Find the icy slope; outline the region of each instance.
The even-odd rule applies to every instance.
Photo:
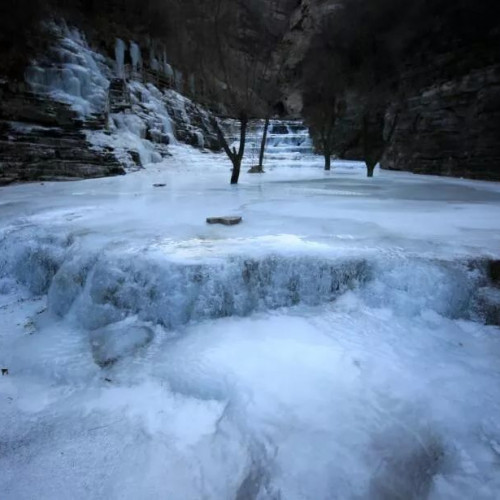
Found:
[[[33,62],[26,72],[26,80],[30,85],[33,92],[50,95],[54,100],[63,102],[70,105],[83,118],[104,113],[107,107],[108,90],[110,73],[105,57],[92,50],[88,45],[84,35],[76,29],[61,25],[52,24],[51,29],[58,42],[42,60]]]
[[[134,68],[124,68],[124,52],[126,45],[123,40],[116,40],[116,60],[111,59],[91,47],[84,33],[61,22],[50,25],[55,41],[47,54],[32,63],[26,72],[26,80],[32,92],[49,104],[54,101],[68,105],[76,117],[70,119],[73,128],[84,133],[90,146],[101,152],[112,152],[124,167],[134,170],[152,163],[158,163],[169,154],[168,145],[177,144],[177,139],[201,148],[206,147],[216,150],[220,148],[209,112],[172,88],[163,87],[151,72],[142,67],[139,47],[133,41],[129,45]],[[162,53],[162,70],[172,72]],[[152,55],[157,71],[160,63]]]
[[[484,326],[476,302],[478,290],[489,282],[485,260],[499,255],[500,188],[493,184],[412,176],[385,172],[369,181],[361,165],[339,163],[329,175],[322,172],[320,158],[315,168],[277,167],[261,177],[242,174],[241,185],[229,186],[229,162],[223,157],[176,146],[172,160],[125,177],[75,183],[14,186],[0,190],[0,366],[9,368],[9,376],[0,377],[0,490],[4,499],[81,499],[355,499],[420,498],[443,499],[495,499],[500,488],[498,465],[500,454],[500,340],[498,327]],[[234,227],[205,225],[207,215],[241,214],[244,223]]]

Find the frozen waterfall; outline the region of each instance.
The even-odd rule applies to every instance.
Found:
[[[172,90],[164,91],[142,80],[123,81],[127,49],[135,72],[140,72],[143,53],[135,41],[117,40],[115,59],[105,60],[92,51],[80,33],[64,30],[54,66],[39,61],[26,74],[33,90],[66,102],[83,118],[105,112],[110,82],[125,96],[123,107],[110,113],[107,131],[87,131],[92,147],[108,149],[137,171],[125,176],[70,183],[31,183],[0,188],[0,483],[1,500],[35,499],[46,500],[157,500],[269,500],[496,499],[500,490],[500,285],[490,269],[500,257],[500,187],[495,184],[382,171],[372,180],[354,162],[335,162],[331,172],[324,172],[302,122],[273,120],[270,125],[263,175],[243,174],[237,187],[228,185],[230,164],[225,156],[178,144],[166,99],[190,141],[202,147],[205,141],[187,113],[192,103]],[[170,68],[164,49],[150,50],[151,62],[181,87],[191,79]],[[257,163],[263,122],[251,122],[244,167]],[[240,215],[243,223],[233,227],[205,224],[207,216]]]
[[[270,120],[265,151],[265,167],[282,166],[297,166],[314,163],[312,157],[313,149],[307,128],[301,121],[279,120]],[[247,135],[245,155],[244,161],[246,166],[257,166],[264,128],[264,120],[251,121]],[[236,148],[239,135],[238,122],[229,121],[225,124],[230,140]]]
[[[168,169],[160,165],[118,178],[71,183],[29,184],[2,188],[0,243],[0,366],[10,372],[0,378],[0,486],[2,498],[97,499],[169,498],[175,500],[235,498],[304,500],[414,498],[495,499],[499,487],[500,342],[498,326],[488,325],[485,297],[496,292],[488,267],[500,244],[500,189],[480,182],[429,178],[383,171],[368,183],[363,171],[339,162],[332,177],[319,167],[270,168],[263,176],[243,175],[239,186],[228,186],[228,172],[217,155],[175,145]],[[244,222],[235,228],[205,225],[207,214],[238,213]]]

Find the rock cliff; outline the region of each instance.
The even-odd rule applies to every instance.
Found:
[[[382,168],[426,174],[454,176],[500,181],[500,55],[498,48],[500,41],[500,30],[491,16],[493,3],[487,0],[479,3],[466,0],[460,3],[439,1],[433,2],[421,2],[419,14],[407,28],[415,31],[415,43],[403,55],[399,98],[394,96],[394,104],[400,109],[394,134],[381,164]],[[342,0],[302,0],[293,15],[282,49],[286,59],[285,72],[285,108],[290,115],[300,116],[302,104],[299,85],[301,64],[311,40],[325,16],[334,15]]]
[[[67,105],[25,90],[13,89],[4,83],[0,88],[0,185],[22,181],[45,180],[63,180],[81,178],[100,177],[125,173],[122,166],[109,149],[93,150],[87,141],[86,132],[105,126],[97,119],[91,118],[83,120]]]
[[[126,171],[157,162],[168,156],[168,146],[178,140],[194,146],[216,150],[220,148],[211,113],[175,90],[175,76],[166,62],[161,66],[153,53],[152,59],[158,63],[156,71],[141,63],[139,45],[116,40],[118,56],[112,59],[90,47],[83,33],[62,24],[52,26],[53,44],[45,54],[32,62],[26,71],[26,82],[15,82],[6,78],[0,85],[0,184],[23,181],[76,179],[122,174]],[[127,51],[132,63],[128,67],[125,63]]]
[[[203,92],[209,83],[200,76],[176,70],[167,59],[167,46],[158,43],[143,34],[135,40],[120,40],[111,35],[109,40],[92,39],[93,46],[106,47],[102,54],[88,46],[83,36],[57,28],[57,50],[50,49],[44,60],[36,61],[27,73],[30,86],[16,93],[8,83],[3,84],[0,107],[0,176],[5,182],[39,178],[83,177],[119,173],[121,164],[132,168],[167,157],[169,144],[178,140],[199,147],[220,149],[210,113],[196,102],[203,102],[213,109],[222,109]],[[491,21],[478,41],[477,36],[482,28],[475,25],[488,14],[489,0],[476,5],[470,0],[457,4],[437,1],[425,3],[419,29],[425,33],[401,61],[401,95],[394,104],[399,108],[397,124],[390,144],[382,161],[382,168],[420,173],[500,180],[500,59],[497,48],[500,41],[500,32]],[[272,12],[263,8],[264,0],[245,2],[245,15],[252,16],[260,11],[268,13],[266,32],[274,25],[282,38],[273,57],[274,71],[279,72],[282,94],[281,115],[300,118],[302,105],[300,84],[301,65],[313,37],[325,16],[334,15],[342,0],[282,0]],[[241,31],[238,48],[245,55],[244,38],[254,39],[258,34]],[[456,25],[449,21],[459,12],[463,18],[462,24]],[[463,6],[473,10],[475,16],[468,20]],[[435,3],[441,5],[441,11],[425,10]]]
[[[408,94],[403,103],[393,138],[382,163],[383,168],[395,170],[404,170],[422,174],[430,174],[500,181],[500,143],[499,139],[500,127],[500,63],[471,69],[462,74],[457,71],[455,75],[439,78],[439,74],[426,76],[433,81],[421,86],[413,84],[409,73],[407,84]],[[425,67],[419,71],[429,71]]]

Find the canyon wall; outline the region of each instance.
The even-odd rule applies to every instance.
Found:
[[[500,181],[500,64],[485,64],[462,71],[456,66],[451,74],[443,74],[437,69],[426,67],[411,68],[405,76],[406,93],[392,140],[382,162],[382,167],[387,169],[411,171],[415,173],[440,175]],[[461,62],[462,52],[448,54]],[[423,75],[424,83],[419,84],[419,78],[415,73]]]
[[[176,87],[184,88],[184,84],[167,62],[163,49],[151,50],[148,65],[144,64],[141,55],[147,51],[134,42],[115,39],[116,53],[114,59],[90,45],[84,33],[63,23],[53,24],[50,29],[53,41],[49,49],[32,61],[25,71],[25,82],[4,77],[0,82],[0,185],[23,181],[66,180],[115,175],[161,161],[169,156],[169,146],[179,141],[198,147],[216,150],[220,148],[211,112],[176,91]]]
[[[168,146],[177,140],[216,150],[220,147],[212,120],[213,112],[224,116],[227,111],[210,88],[221,84],[222,75],[194,73],[192,62],[184,61],[182,51],[170,50],[168,41],[149,37],[146,31],[121,33],[113,23],[113,30],[88,28],[84,34],[68,30],[53,37],[52,47],[36,57],[27,72],[27,83],[20,84],[2,76],[0,115],[0,176],[4,183],[19,180],[110,175],[160,160],[168,155]],[[455,26],[449,21],[459,8],[445,2],[438,16],[431,9],[420,18],[420,29],[428,30],[404,55],[401,62],[400,93],[394,95],[394,106],[400,110],[394,133],[380,166],[387,169],[500,181],[500,59],[497,48],[500,42],[500,31],[490,21],[478,41],[477,34],[491,0],[485,0],[475,10],[468,24]],[[267,77],[279,81],[281,95],[276,98],[274,111],[283,117],[300,118],[302,109],[301,88],[301,66],[312,38],[326,16],[334,16],[342,0],[285,0],[264,5],[263,0],[253,0],[244,4],[242,28],[236,35],[234,50],[247,57],[260,33],[252,30],[252,16],[265,13],[263,36],[279,37],[276,49],[269,59]],[[195,44],[196,31],[180,30],[187,38],[178,46]],[[468,0],[463,4],[475,6]]]
[[[467,0],[458,4],[450,2],[427,2],[423,0],[413,22],[406,27],[406,31],[414,30],[413,41],[401,56],[399,92],[394,94],[392,105],[399,109],[398,118],[392,138],[381,163],[382,168],[420,173],[500,181],[500,51],[500,30],[492,17],[494,2],[487,0],[478,3]],[[339,8],[342,0],[302,0],[292,16],[290,26],[282,47],[285,60],[284,102],[288,115],[300,116],[302,104],[300,85],[301,63],[312,39],[326,16],[335,15],[335,9]],[[408,33],[401,32],[401,38],[408,37]],[[415,7],[417,1],[407,7]]]

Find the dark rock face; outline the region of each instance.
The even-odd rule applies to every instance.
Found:
[[[493,283],[500,287],[500,261],[498,260],[493,260],[489,262],[489,276]]]
[[[87,142],[84,130],[104,128],[103,118],[95,117],[83,121],[66,105],[20,89],[12,89],[6,84],[0,87],[0,185],[19,181],[77,179],[125,174],[123,168],[111,152],[92,150]]]
[[[478,290],[476,301],[476,308],[477,306],[481,318],[486,324],[500,326],[500,289],[495,287],[484,287]]]
[[[411,89],[410,94],[403,106],[393,138],[382,164],[383,168],[394,170],[404,170],[422,174],[431,174],[500,181],[500,64],[471,70],[443,80],[438,80],[427,86]]]
[[[121,78],[115,78],[111,80],[109,88],[109,107],[110,113],[117,113],[131,109],[131,101],[129,92],[125,80]]]
[[[500,326],[500,261],[496,260],[488,260],[486,263],[486,280],[476,292],[473,302],[473,306],[478,319],[486,324]]]
[[[500,181],[500,59],[498,53],[500,30],[491,26],[497,21],[485,22],[487,34],[481,35],[481,27],[471,28],[483,17],[491,17],[485,2],[444,2],[428,2],[428,8],[436,3],[441,5],[437,22],[435,14],[424,9],[423,26],[427,33],[401,60],[402,67],[401,82],[404,95],[403,103],[393,103],[400,109],[396,128],[382,162],[382,168],[426,174],[445,175]],[[5,182],[46,178],[103,176],[123,172],[122,168],[107,150],[97,152],[86,146],[84,128],[105,128],[102,119],[97,117],[81,122],[68,106],[23,91],[9,92],[2,87],[0,91],[0,178]],[[310,40],[319,29],[324,18],[335,14],[343,0],[287,0],[282,2],[269,14],[266,23],[278,33],[281,41],[269,65],[281,74],[282,98],[279,104],[283,115],[300,117],[302,108],[300,83],[302,62],[307,53]],[[155,84],[162,92],[163,101],[174,124],[175,138],[192,146],[217,150],[221,148],[210,112],[172,90],[172,77],[162,79],[156,73]],[[162,158],[168,155],[167,145],[174,139],[172,134],[158,133],[162,128],[153,118],[149,119],[150,109],[138,98],[131,104],[129,86],[117,78],[111,80],[109,99],[111,113],[132,112],[141,116],[148,125],[144,137],[153,143]],[[258,34],[241,29],[235,50],[244,54]],[[265,0],[243,2],[245,16],[265,12]],[[449,21],[451,13],[455,15],[465,7],[478,13],[473,19],[464,14],[466,25],[456,25]],[[200,84],[200,95],[193,90],[188,94],[216,110],[219,103],[204,99]],[[115,36],[105,40],[95,39],[93,44],[112,47]],[[148,66],[145,56],[144,76],[158,70]],[[359,150],[348,151],[348,158],[360,158]],[[13,122],[36,125],[21,130]],[[133,153],[132,163],[139,165],[138,153]],[[141,47],[144,55],[147,47],[145,39]],[[218,82],[220,75],[211,75]],[[194,33],[187,33],[190,41]]]
[[[413,46],[397,60],[403,67],[400,77],[403,96],[403,104],[394,102],[400,109],[398,122],[389,147],[382,162],[382,168],[410,171],[416,173],[453,176],[500,181],[500,56],[498,50],[500,35],[498,23],[492,14],[494,2],[466,0],[462,2],[434,1],[422,5],[419,27],[411,23],[404,28],[419,34]],[[332,15],[342,0],[302,0],[292,16],[284,47],[285,64],[284,103],[288,114],[299,116],[302,108],[301,92],[297,83],[300,78],[300,65],[307,52],[309,41],[319,29],[323,18]],[[362,157],[356,149],[347,156],[352,159]]]
[[[191,100],[173,91],[167,91],[165,103],[170,117],[174,123],[175,129],[175,133],[177,140],[184,142],[192,146],[200,148],[206,148],[215,151],[221,150],[222,146],[218,138],[216,129],[213,122],[214,117],[210,112],[203,107],[196,104]]]
[[[302,0],[290,5],[294,7],[289,17],[289,25],[277,54],[277,58],[283,58],[284,62],[282,70],[283,74],[283,105],[285,109],[285,115],[291,118],[300,118],[302,111],[302,92],[300,87],[301,69],[302,62],[306,56],[310,41],[320,28],[323,19],[332,14],[341,0]]]

